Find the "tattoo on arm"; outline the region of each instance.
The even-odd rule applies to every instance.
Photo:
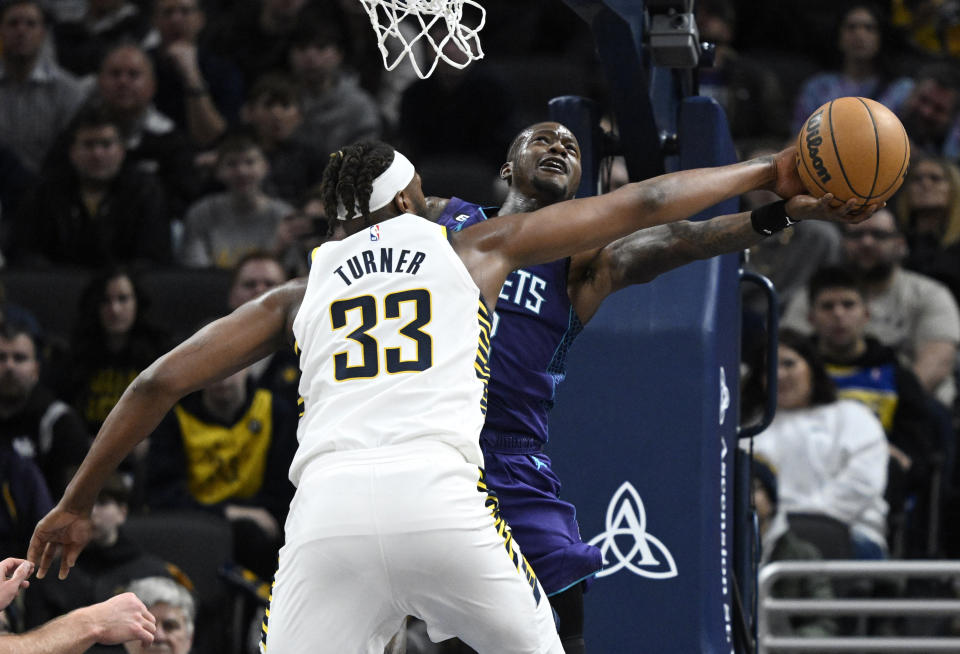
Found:
[[[717,255],[741,251],[758,243],[764,238],[752,228],[749,212],[717,217],[706,221],[683,221],[636,232],[610,245],[611,265],[616,287],[621,288],[628,285],[647,282],[663,273],[696,260],[706,259]]]

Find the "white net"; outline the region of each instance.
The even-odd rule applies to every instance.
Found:
[[[478,35],[485,23],[485,9],[473,0],[359,0],[364,7],[373,26],[386,70],[394,70],[404,58],[409,59],[418,77],[425,79],[432,74],[441,60],[460,70],[473,61],[484,57]],[[464,23],[464,9],[466,9],[468,22]]]

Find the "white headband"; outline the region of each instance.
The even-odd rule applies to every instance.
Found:
[[[395,151],[393,160],[389,167],[373,181],[369,204],[369,211],[373,212],[389,204],[399,192],[406,188],[414,177],[415,169],[412,163],[399,151]],[[338,205],[337,219],[343,221],[349,220],[359,216],[362,212],[359,207],[355,206],[351,216],[340,201]]]

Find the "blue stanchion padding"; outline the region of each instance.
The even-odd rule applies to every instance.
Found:
[[[552,436],[548,451],[564,484],[561,495],[576,504],[583,538],[602,548],[607,566],[586,598],[586,638],[591,652],[734,652],[732,566],[734,557],[732,512],[734,451],[739,399],[739,304],[737,255],[727,255],[671,271],[651,283],[626,289],[608,299],[573,347],[569,357],[568,378],[560,388],[551,420]],[[684,101],[680,111],[680,160],[685,168],[731,162],[734,156],[724,115],[716,104],[698,97]],[[736,211],[733,203],[705,212],[704,216]]]

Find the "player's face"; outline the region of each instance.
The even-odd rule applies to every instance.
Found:
[[[69,152],[69,156],[72,164],[79,177],[84,181],[99,182],[107,182],[111,180],[118,174],[124,159],[125,151],[115,127],[110,125],[100,127],[82,128],[77,131]]]
[[[877,278],[883,278],[903,256],[905,247],[903,239],[896,228],[895,219],[889,210],[884,209],[878,211],[867,220],[855,225],[844,225],[843,247],[846,259],[862,273]]]
[[[163,43],[170,43],[183,40],[191,42],[195,41],[204,24],[204,17],[198,5],[196,0],[159,0],[156,6],[155,25]]]
[[[950,203],[950,184],[946,172],[940,164],[931,160],[923,160],[912,166],[907,178],[906,189],[911,210],[924,209],[946,209]]]
[[[542,123],[532,127],[517,155],[512,166],[511,187],[519,191],[552,202],[571,198],[576,192],[580,182],[581,171],[580,148],[576,138],[570,130],[557,123]]]
[[[404,190],[413,207],[408,212],[421,216],[427,215],[427,204],[425,195],[422,188],[422,180],[419,173],[415,173],[414,177]]]
[[[30,337],[24,334],[19,334],[10,340],[0,337],[0,401],[17,402],[24,401],[39,380],[39,366],[33,341]]]
[[[134,47],[123,47],[115,50],[104,60],[98,78],[99,92],[108,106],[121,111],[133,111],[145,109],[152,100],[155,92],[155,82],[150,62],[142,51]]]
[[[105,333],[112,336],[125,334],[131,330],[136,319],[137,305],[133,284],[129,278],[124,275],[109,280],[106,285],[100,305],[100,319]]]
[[[781,344],[778,349],[777,407],[785,410],[802,408],[810,405],[812,394],[812,372],[805,359],[792,349]]]
[[[286,278],[280,265],[275,261],[269,259],[259,260],[255,259],[246,262],[241,269],[237,272],[236,279],[230,291],[229,298],[230,309],[234,309],[248,301],[261,295],[271,289],[284,283]]]
[[[856,8],[845,17],[840,27],[839,48],[845,57],[857,61],[870,61],[876,56],[880,48],[880,36],[879,25],[873,15],[865,8]]]
[[[861,295],[856,290],[847,288],[826,288],[818,293],[811,308],[810,321],[815,332],[823,343],[832,349],[842,351],[848,350],[861,340],[869,318],[868,309]]]
[[[188,654],[192,646],[193,636],[193,631],[188,618],[182,609],[161,602],[154,605],[149,609],[156,619],[156,625],[157,629],[153,643],[149,646],[145,646],[139,641],[132,641],[124,645],[129,654]]]
[[[3,58],[23,60],[29,60],[38,55],[45,39],[46,33],[43,15],[38,7],[30,4],[25,4],[10,8],[5,14],[3,20],[0,24],[0,40],[3,44]]]

